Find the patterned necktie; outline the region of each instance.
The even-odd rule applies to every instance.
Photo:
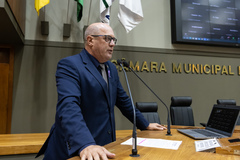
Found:
[[[100,64],[102,74],[103,78],[106,82],[108,85],[108,78],[107,77],[105,64]]]

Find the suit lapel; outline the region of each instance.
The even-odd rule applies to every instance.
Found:
[[[92,62],[89,58],[86,52],[87,51],[83,52],[80,55],[82,58],[84,65],[85,63],[85,68],[91,73],[102,87],[102,89],[103,89],[108,102],[109,107],[110,105],[110,100],[107,83],[105,81],[102,76]],[[108,70],[108,67],[107,68]]]

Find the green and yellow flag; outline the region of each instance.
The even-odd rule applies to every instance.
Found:
[[[83,4],[83,0],[74,0],[77,1],[77,21],[79,22],[81,20],[82,16]]]
[[[39,16],[39,10],[50,2],[50,0],[35,0],[35,8]]]

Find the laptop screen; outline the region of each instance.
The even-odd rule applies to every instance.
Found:
[[[235,124],[239,115],[239,111],[240,107],[239,106],[227,105],[214,105],[214,107],[213,108],[207,124],[207,128],[215,129],[218,130],[223,131],[228,133],[232,133],[235,126]]]

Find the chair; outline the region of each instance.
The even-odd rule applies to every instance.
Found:
[[[221,104],[230,105],[236,105],[236,101],[233,99],[217,99],[217,104]]]
[[[190,126],[194,126],[194,119],[193,112],[191,106],[192,102],[192,98],[188,96],[172,96],[171,99],[170,112],[172,125],[179,125]]]
[[[236,101],[233,99],[217,99],[217,104],[231,105],[236,105]],[[236,125],[240,125],[240,118],[238,118],[237,123]],[[239,117],[240,117],[240,116],[239,115]]]
[[[158,112],[157,113],[158,108],[158,104],[155,102],[136,102],[136,108],[140,110],[141,114],[142,113],[146,120],[148,120],[149,123],[159,123],[160,125],[160,120]]]

